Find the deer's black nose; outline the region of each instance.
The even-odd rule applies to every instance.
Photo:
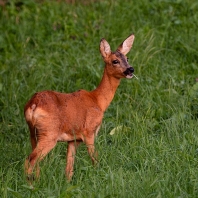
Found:
[[[131,66],[128,70],[132,73],[134,72],[134,68],[132,67]]]

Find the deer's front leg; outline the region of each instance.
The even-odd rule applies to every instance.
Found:
[[[77,148],[81,142],[82,141],[70,141],[69,143],[68,141],[67,152],[67,159],[66,172],[66,176],[69,181],[70,181],[73,175],[73,171],[74,167],[75,156]]]
[[[93,136],[89,137],[86,138],[85,143],[87,147],[88,152],[91,158],[93,166],[94,165],[98,164],[97,163],[98,154],[96,150],[95,152],[94,140],[95,138],[94,134]]]

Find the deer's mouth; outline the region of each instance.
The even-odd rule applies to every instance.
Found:
[[[126,78],[132,78],[133,77],[133,73],[134,71],[133,67],[130,67],[128,68],[123,72]]]

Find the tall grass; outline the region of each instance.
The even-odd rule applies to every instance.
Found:
[[[173,1],[165,0],[161,1],[153,0],[152,2],[144,0],[134,1],[119,0],[113,1],[86,1],[86,4],[82,3],[69,4],[64,2],[27,0],[22,3],[18,1],[11,1],[5,6],[0,8],[0,156],[0,196],[4,198],[9,197],[101,197],[147,197],[198,197],[198,124],[197,120],[198,112],[198,85],[196,81],[198,77],[198,36],[197,32],[198,22],[198,4],[196,0]],[[59,143],[41,164],[41,179],[33,184],[34,188],[27,184],[23,168],[24,161],[30,151],[29,133],[23,115],[23,106],[33,93],[47,89],[65,92],[70,92],[80,89],[92,90],[97,86],[101,78],[103,70],[103,63],[98,48],[100,39],[104,37],[108,40],[114,50],[132,32],[136,36],[133,48],[129,55],[129,61],[135,69],[135,74],[139,79],[127,80],[123,79],[112,103],[105,114],[102,127],[96,141],[96,145],[99,155],[99,164],[97,168],[92,167],[85,145],[81,145],[76,156],[75,173],[72,180],[69,184],[64,175],[66,148],[66,143]]]

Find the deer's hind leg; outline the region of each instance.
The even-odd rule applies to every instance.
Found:
[[[36,128],[30,123],[28,123],[29,128],[30,132],[30,139],[32,148],[32,152],[36,147],[37,143],[37,139],[36,134],[37,136],[36,132],[37,134]]]
[[[30,140],[32,149],[32,153],[36,147],[37,143],[36,130],[36,128],[29,122],[28,121],[28,125],[30,133]],[[30,176],[30,174],[32,171],[33,170],[29,171],[31,170],[28,171],[30,163],[29,164],[29,160],[30,156],[25,160],[25,172],[28,176],[29,178]],[[39,175],[39,168],[37,165],[36,170],[37,168],[36,173],[37,171],[36,175]]]
[[[28,175],[28,179],[32,179],[32,174],[35,167],[36,169],[36,176],[38,179],[40,171],[39,166],[39,162],[54,148],[57,142],[57,138],[50,134],[54,134],[53,132],[47,131],[40,131],[36,129],[35,139],[31,139],[32,149],[33,149],[31,154],[28,157],[25,162],[25,164],[26,174]],[[36,141],[36,145],[35,143]]]

